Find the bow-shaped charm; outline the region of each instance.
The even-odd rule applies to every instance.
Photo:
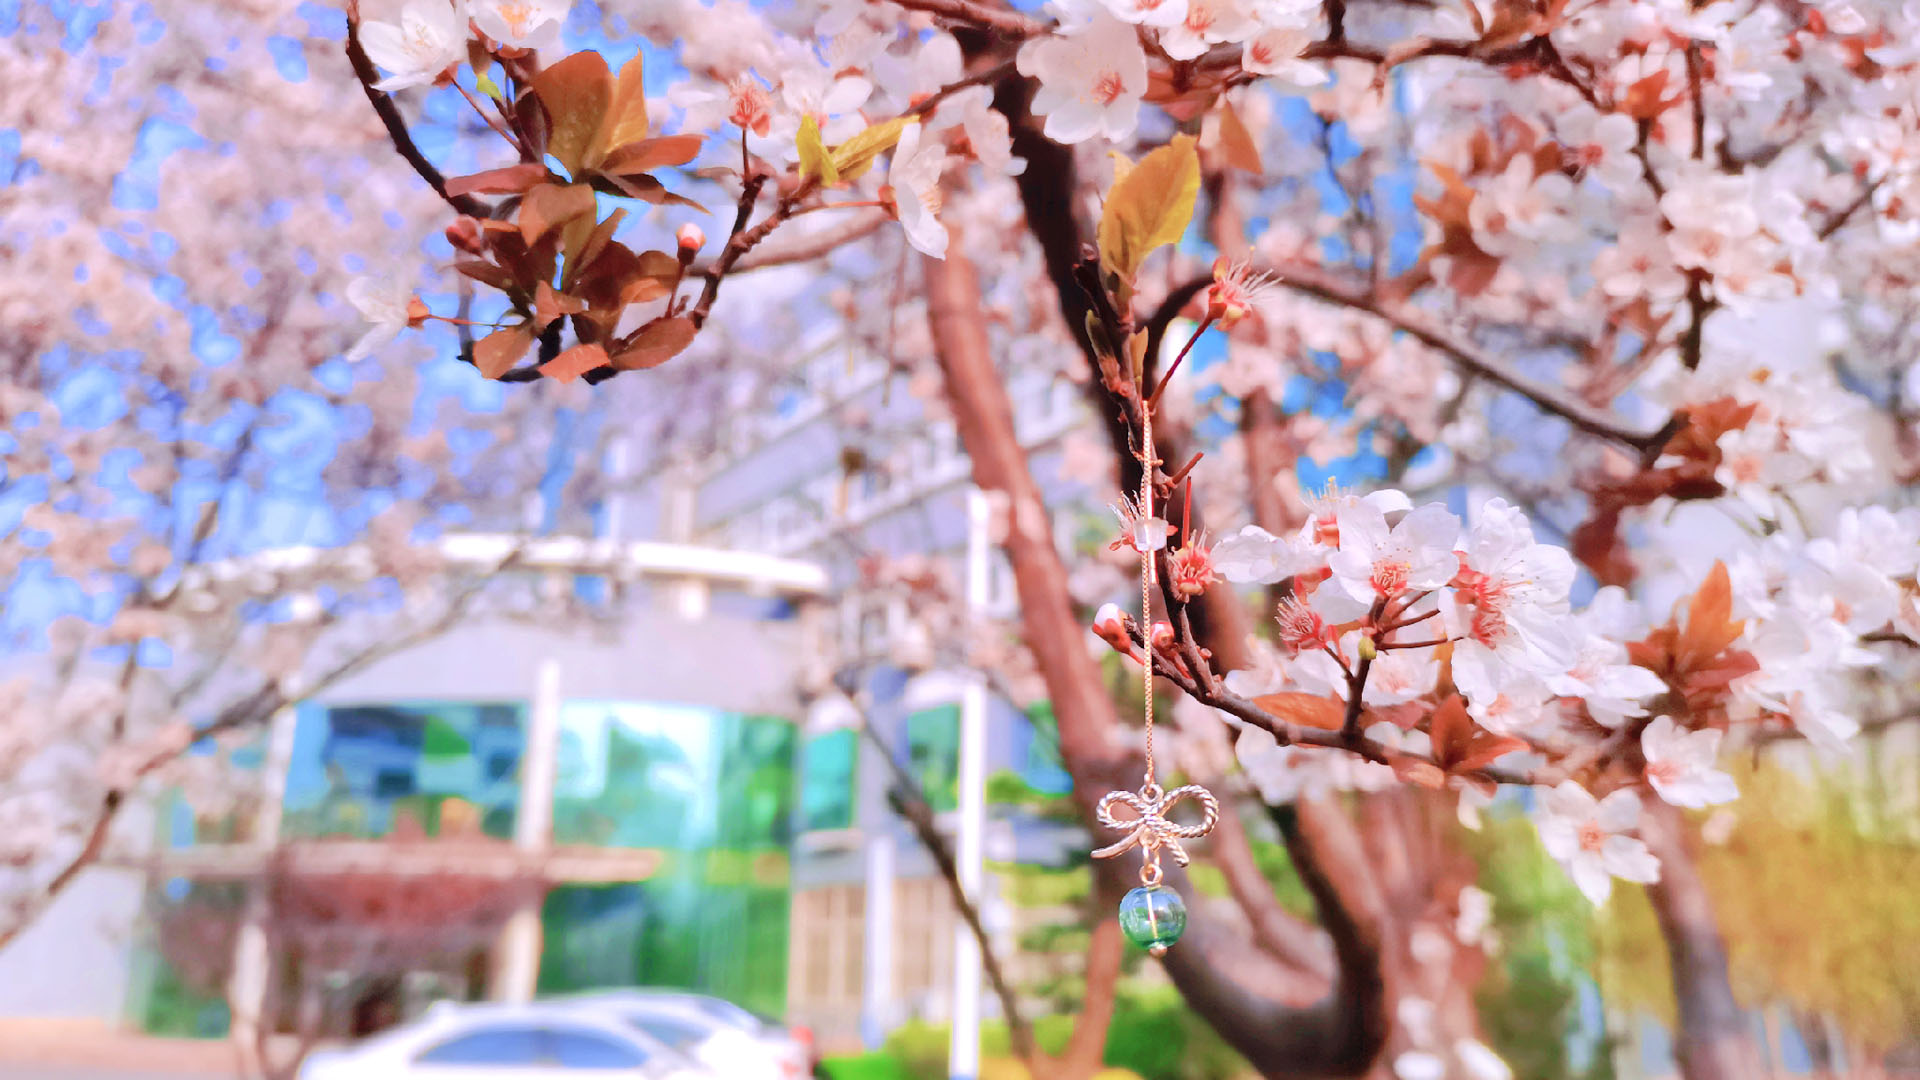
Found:
[[[1104,796],[1097,807],[1096,816],[1101,825],[1114,830],[1127,830],[1129,834],[1115,844],[1091,852],[1095,858],[1111,858],[1137,846],[1142,847],[1150,863],[1157,861],[1157,851],[1162,848],[1169,850],[1181,866],[1188,865],[1189,858],[1179,841],[1204,836],[1213,829],[1218,819],[1219,809],[1216,799],[1203,787],[1191,784],[1164,793],[1157,784],[1148,784],[1139,792],[1113,791]],[[1177,825],[1164,815],[1173,805],[1191,796],[1202,808],[1203,818],[1197,826]],[[1112,812],[1114,804],[1125,804],[1138,814],[1137,819],[1117,819]]]

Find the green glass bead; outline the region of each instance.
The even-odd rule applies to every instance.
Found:
[[[1136,887],[1126,894],[1120,905],[1119,918],[1123,933],[1135,944],[1146,948],[1156,956],[1163,955],[1168,947],[1177,942],[1186,927],[1187,915],[1185,904],[1177,892],[1163,885]]]

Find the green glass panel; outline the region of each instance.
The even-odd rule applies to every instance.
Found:
[[[907,721],[908,764],[930,806],[937,812],[953,810],[958,806],[958,768],[960,725],[960,711],[958,705],[947,705],[910,714]]]
[[[814,736],[807,741],[803,751],[801,805],[802,828],[806,830],[842,829],[851,827],[853,819],[854,787],[858,755],[857,732],[851,729],[842,729]]]

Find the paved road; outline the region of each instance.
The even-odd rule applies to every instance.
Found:
[[[227,1076],[211,1076],[197,1072],[128,1072],[119,1068],[103,1068],[96,1065],[18,1065],[9,1061],[0,1061],[0,1080],[228,1080]]]

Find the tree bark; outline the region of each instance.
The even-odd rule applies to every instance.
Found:
[[[931,331],[948,401],[979,487],[1006,493],[1010,510],[1003,546],[1012,565],[1025,641],[1035,657],[1057,717],[1063,761],[1074,780],[1074,798],[1090,824],[1096,802],[1109,789],[1135,787],[1141,762],[1119,737],[1117,717],[1086,644],[1087,631],[1074,616],[1064,568],[1039,491],[1014,430],[1011,404],[992,361],[976,274],[956,243],[946,260],[922,259]],[[1164,962],[1186,1000],[1265,1075],[1284,1078],[1359,1076],[1371,1065],[1384,1040],[1388,1025],[1381,963],[1382,904],[1370,882],[1349,820],[1331,807],[1307,805],[1295,810],[1289,843],[1331,934],[1340,971],[1328,998],[1308,1008],[1289,1007],[1270,990],[1288,974],[1240,935],[1199,917]],[[1134,858],[1098,863],[1100,876],[1123,887],[1139,864]],[[1166,883],[1191,897],[1185,874],[1170,866]]]
[[[1045,1080],[1086,1080],[1103,1068],[1105,1047],[1115,1008],[1117,982],[1121,975],[1123,945],[1116,907],[1124,894],[1109,875],[1095,873],[1092,899],[1095,919],[1085,956],[1084,976],[1087,988],[1068,1043],[1059,1058],[1053,1061]]]
[[[1660,881],[1646,889],[1668,949],[1670,972],[1679,1020],[1674,1036],[1676,1056],[1685,1080],[1743,1080],[1760,1075],[1759,1057],[1746,1016],[1734,999],[1729,980],[1726,948],[1708,892],[1698,872],[1681,813],[1664,802],[1649,801],[1640,834],[1661,865]]]

